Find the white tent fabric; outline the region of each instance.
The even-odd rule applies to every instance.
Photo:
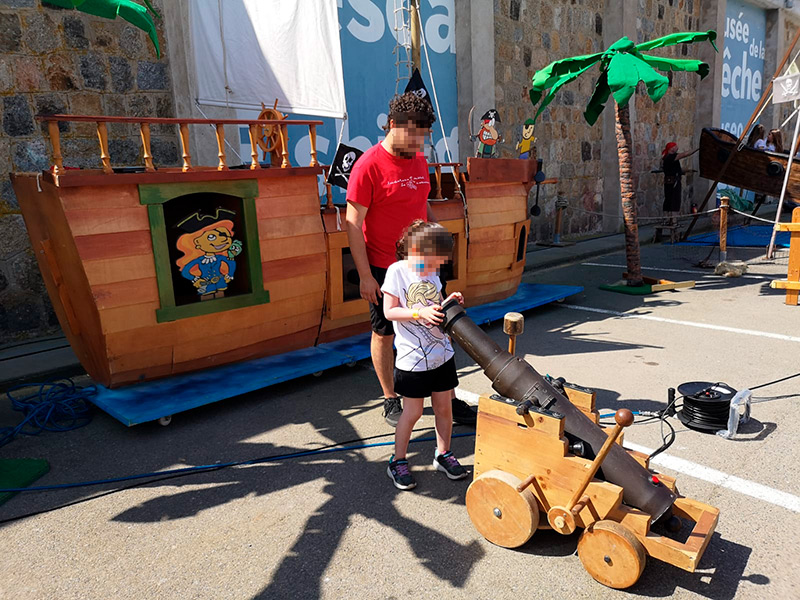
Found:
[[[343,118],[345,111],[345,102],[337,4],[337,0],[192,0],[190,7],[192,38],[194,50],[198,89],[197,101],[201,104],[246,109],[260,109],[262,102],[271,108],[278,99],[278,108],[284,112],[325,117]]]

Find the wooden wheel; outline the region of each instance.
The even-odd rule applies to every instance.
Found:
[[[265,156],[280,149],[281,139],[279,128],[277,125],[264,125],[261,129],[260,134],[257,139],[258,146],[261,149]],[[263,107],[262,103],[262,110],[258,116],[259,120],[282,120],[287,117],[276,109]]]
[[[527,542],[536,530],[539,522],[539,507],[535,497],[528,487],[519,493],[516,487],[522,482],[517,477],[500,470],[492,470],[478,476],[468,488],[466,496],[466,506],[471,520],[478,531],[489,541],[496,545],[508,548],[516,548]]]
[[[597,581],[604,585],[617,589],[623,589],[631,586],[638,580],[645,566],[646,553],[642,544],[628,529],[616,522],[608,520],[602,520],[594,523],[585,530],[578,542],[578,555],[586,571]]]

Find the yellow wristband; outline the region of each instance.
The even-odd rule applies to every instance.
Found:
[[[412,313],[412,317],[414,320],[418,320],[420,317],[419,310],[414,310]]]

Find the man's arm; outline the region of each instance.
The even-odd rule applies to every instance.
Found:
[[[365,240],[363,234],[362,227],[368,208],[360,204],[348,200],[346,215],[346,228],[351,252],[360,280],[360,294],[362,298],[376,305],[381,294],[380,286],[372,275],[367,257]]]

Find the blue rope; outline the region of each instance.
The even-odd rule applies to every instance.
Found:
[[[10,442],[18,435],[38,435],[44,431],[53,432],[69,431],[87,425],[91,420],[92,406],[88,400],[98,392],[96,386],[77,386],[71,379],[40,384],[37,391],[23,396],[17,396],[13,393],[32,386],[25,384],[10,388],[6,393],[12,404],[12,408],[23,413],[24,417],[16,426],[0,428],[0,447]]]
[[[392,445],[396,442],[392,441],[341,447],[327,448],[241,461],[203,465],[167,470],[100,480],[64,484],[18,488],[0,488],[0,493],[15,492],[49,491],[63,489],[82,487],[127,481],[152,477],[194,472],[212,471],[235,466],[250,465],[315,455]],[[410,443],[429,441],[435,441],[435,436],[410,440]],[[475,436],[474,432],[452,434],[451,438]]]

